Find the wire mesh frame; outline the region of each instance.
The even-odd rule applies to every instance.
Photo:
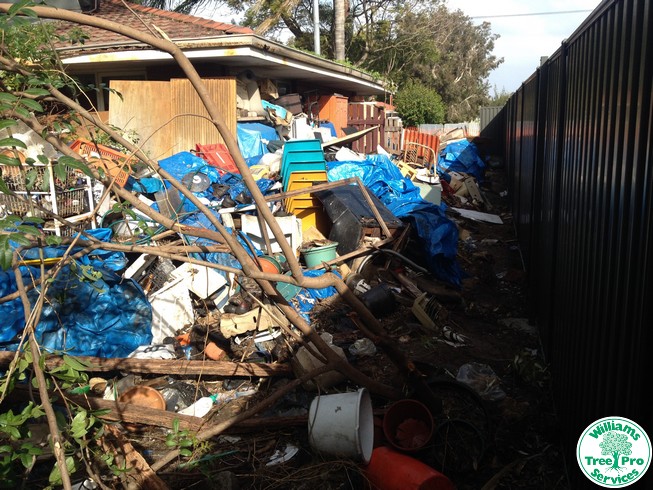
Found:
[[[434,150],[428,146],[413,142],[404,142],[404,152],[403,161],[406,163],[420,164],[427,168],[428,168],[430,172],[437,161],[437,156]]]

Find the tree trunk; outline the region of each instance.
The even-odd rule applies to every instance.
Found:
[[[339,61],[345,61],[345,0],[334,0],[334,51],[335,59]]]

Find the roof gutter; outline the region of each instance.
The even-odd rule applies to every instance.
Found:
[[[388,91],[384,83],[362,71],[268,40],[253,34],[231,34],[217,37],[173,40],[184,52],[189,59],[226,58],[238,56],[249,57],[335,78],[344,79],[380,91]],[[91,45],[86,45],[81,49],[77,46],[57,49],[64,65],[74,65],[84,63],[98,63],[110,61],[121,61],[168,60],[173,58],[168,54],[154,49],[134,49],[146,46],[142,43],[134,41],[119,42]],[[80,54],[89,50],[103,50],[108,51],[103,53]]]

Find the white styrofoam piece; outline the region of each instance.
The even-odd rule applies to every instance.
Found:
[[[172,276],[176,278],[181,279],[188,289],[202,299],[206,299],[221,288],[227,284],[226,278],[214,269],[200,265],[188,263],[184,263],[172,272]]]
[[[292,215],[291,216],[275,217],[286,239],[289,243],[295,252],[301,246],[302,238],[301,221],[296,216]],[[265,243],[257,217],[253,215],[241,215],[241,229],[249,238],[258,250],[264,249]],[[276,253],[281,252],[281,248],[268,225],[266,223],[267,233],[272,247],[272,251],[267,253]]]
[[[124,278],[129,279],[133,278],[138,281],[145,270],[155,259],[156,261],[156,255],[145,254],[141,254],[126,270],[124,273]]]
[[[152,344],[162,343],[166,337],[174,337],[178,331],[194,323],[194,317],[192,304],[189,291],[182,279],[176,279],[166,284],[159,290],[151,294],[149,298],[153,313],[152,322],[152,333],[153,335]]]

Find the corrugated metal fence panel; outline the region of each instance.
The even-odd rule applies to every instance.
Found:
[[[586,483],[575,462],[575,444],[583,428],[598,418],[615,415],[632,418],[653,434],[653,413],[645,400],[650,385],[648,363],[651,347],[651,312],[653,265],[653,170],[651,160],[653,145],[653,42],[651,2],[644,0],[605,0],[543,67],[511,97],[505,108],[505,155],[510,178],[510,189],[517,232],[528,266],[535,313],[539,319],[545,351],[553,373],[553,388],[561,420],[561,434],[566,445],[571,482]]]
[[[480,126],[479,130],[482,132],[502,110],[502,106],[485,106],[480,108]]]

